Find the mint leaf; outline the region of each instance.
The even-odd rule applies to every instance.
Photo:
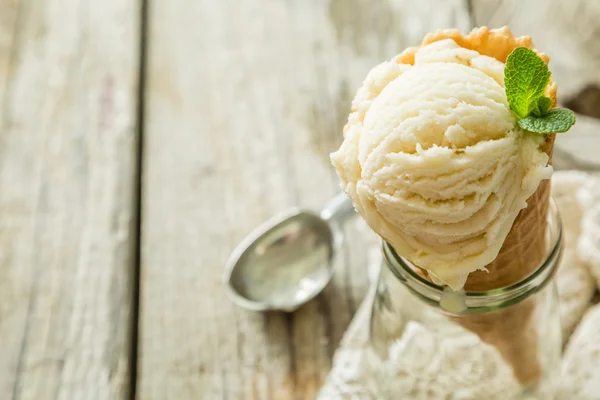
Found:
[[[571,110],[560,108],[556,108],[550,110],[542,116],[537,116],[531,115],[527,117],[519,119],[517,122],[520,127],[525,130],[536,133],[545,134],[565,132],[575,123],[575,115]]]
[[[541,116],[547,113],[550,106],[552,102],[552,99],[544,96],[538,98],[538,101],[534,103],[534,108],[531,109],[529,113],[535,116]]]
[[[505,75],[504,82],[508,102],[512,111],[518,116],[517,123],[524,130],[541,134],[547,134],[565,132],[575,123],[575,114],[567,109],[549,109],[553,99],[543,96],[550,79],[551,74],[547,66],[543,61],[534,51],[524,47],[518,47],[511,52],[507,59],[504,71]]]
[[[537,55],[534,51],[524,47],[518,47],[513,50],[507,59],[504,72],[505,76],[504,80],[507,97],[510,107],[515,114],[522,118],[526,117],[534,110],[539,110],[538,98],[542,97],[550,79],[550,73],[546,64]]]

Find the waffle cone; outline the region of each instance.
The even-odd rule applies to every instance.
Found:
[[[550,183],[545,179],[527,202],[527,207],[519,213],[496,259],[486,267],[487,271],[477,271],[470,274],[465,285],[466,291],[486,291],[501,288],[518,282],[533,273],[543,262],[547,256],[549,246],[546,242],[547,222],[546,216],[548,211],[550,196]],[[481,340],[497,348],[503,358],[512,368],[516,379],[523,385],[537,384],[541,376],[538,343],[538,334],[533,316],[537,307],[536,296],[530,296],[526,300],[503,309],[487,313],[457,316],[452,318],[465,328],[479,336]],[[421,46],[437,41],[449,38],[461,46],[495,58],[504,63],[509,54],[517,47],[526,47],[534,50],[544,62],[548,63],[548,56],[535,50],[530,37],[514,37],[507,27],[495,30],[482,27],[464,35],[455,30],[443,30],[426,36]],[[396,58],[397,62],[414,64],[414,55],[420,46],[407,49]],[[555,135],[547,135],[543,149],[548,155],[551,161]],[[552,108],[556,103],[556,83],[550,82],[544,94],[552,99]]]

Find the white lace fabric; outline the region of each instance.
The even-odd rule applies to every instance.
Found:
[[[400,398],[400,394],[411,393],[411,399],[472,399],[475,392],[478,398],[495,399],[513,386],[517,391],[517,384],[510,374],[502,370],[508,367],[494,350],[479,346],[480,352],[464,351],[472,344],[468,335],[444,332],[444,340],[432,338],[432,334],[417,324],[408,327],[402,339],[390,350],[390,360],[384,364],[370,352],[368,345],[368,319],[374,296],[375,282],[371,287],[342,340],[334,358],[333,367],[317,399],[327,400]],[[592,305],[592,298],[600,282],[600,177],[578,171],[558,171],[552,177],[552,193],[561,214],[565,245],[563,257],[556,277],[559,295],[559,310],[565,347],[560,378],[553,393],[548,393],[548,398],[581,400],[600,399],[600,305]],[[380,266],[381,258],[371,260],[370,268]],[[491,369],[496,372],[493,377],[482,375]],[[469,365],[468,372],[459,365]],[[477,341],[473,334],[472,340]]]

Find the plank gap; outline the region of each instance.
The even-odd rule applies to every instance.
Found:
[[[134,207],[135,216],[133,220],[133,257],[132,296],[131,341],[129,361],[130,365],[130,386],[129,399],[135,400],[137,396],[138,358],[138,344],[140,325],[139,317],[140,299],[141,255],[142,208],[143,172],[143,154],[144,144],[146,72],[148,44],[147,38],[148,26],[148,0],[140,0],[139,42],[138,46],[139,54],[138,84],[137,91],[138,105],[136,113],[137,134],[136,163],[135,167],[136,171]]]

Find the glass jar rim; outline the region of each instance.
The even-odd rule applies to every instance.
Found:
[[[503,287],[486,291],[468,291],[460,292],[464,298],[466,308],[462,311],[452,313],[459,314],[474,314],[504,308],[522,301],[526,298],[542,290],[550,281],[556,270],[562,254],[562,226],[558,210],[554,201],[550,198],[550,205],[547,216],[548,222],[549,247],[550,249],[548,257],[529,275],[517,282]],[[415,265],[397,254],[390,244],[384,241],[382,247],[385,263],[391,272],[406,286],[414,293],[432,306],[440,307],[440,303],[446,287],[434,283],[424,278],[415,271]]]

